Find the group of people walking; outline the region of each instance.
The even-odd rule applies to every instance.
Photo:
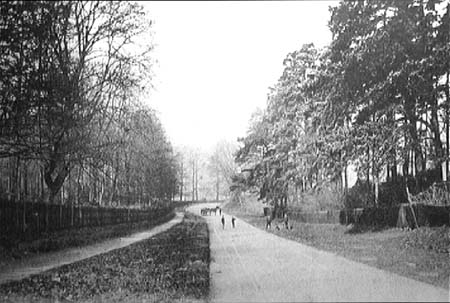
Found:
[[[221,216],[221,221],[223,229],[225,229],[225,217],[222,213],[222,209],[218,206],[214,207],[216,208],[202,208],[200,211],[201,215],[211,215],[213,212],[216,216],[217,212],[219,212],[219,216]],[[231,219],[232,228],[235,228],[236,224],[236,219],[233,215],[231,218]]]
[[[218,206],[214,207],[216,208],[202,208],[201,210],[201,214],[204,215],[211,214],[213,211],[215,214],[219,211],[219,214],[222,226],[222,229],[225,229],[226,221],[224,214],[222,214],[222,209]],[[272,221],[277,217],[275,212],[273,211],[266,215],[266,224],[265,228],[269,230],[272,226]],[[287,212],[283,212],[282,221],[283,224],[286,229],[291,229],[294,227],[293,226],[289,224],[289,218]],[[236,228],[236,218],[233,216],[231,216],[231,224],[232,228]],[[279,230],[280,226],[276,224],[275,228]],[[279,224],[281,222],[277,220]]]
[[[224,230],[225,228],[225,219],[224,215],[222,215],[221,220],[222,226]],[[233,228],[235,228],[235,223],[236,219],[233,215],[231,219],[232,227]]]

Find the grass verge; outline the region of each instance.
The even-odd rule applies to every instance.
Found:
[[[272,228],[269,232],[285,238],[299,242],[322,250],[331,252],[352,260],[359,262],[440,287],[449,290],[450,264],[449,260],[450,254],[450,227],[424,227],[411,231],[405,231],[395,228],[376,230],[367,230],[335,224],[315,224],[301,223],[294,220],[289,221],[293,226],[292,230]],[[226,212],[239,217],[248,223],[261,229],[265,229],[265,218],[261,216],[262,210],[252,207],[229,204],[225,208]]]
[[[71,247],[83,246],[113,238],[122,237],[127,235],[154,227],[170,220],[176,215],[173,211],[165,216],[152,221],[147,221],[132,223],[125,223],[121,224],[97,227],[86,227],[78,229],[70,229],[44,234],[40,239],[29,242],[17,242],[6,245],[0,245],[0,268],[4,264],[27,257],[34,254],[59,250]]]
[[[210,260],[209,245],[209,236],[206,222],[200,217],[188,213],[182,222],[169,230],[150,239],[136,243],[124,248],[119,249],[39,274],[22,280],[0,285],[0,301],[11,302],[53,302],[57,301],[94,302],[102,301],[107,302],[202,302],[206,301],[209,289],[209,264]]]

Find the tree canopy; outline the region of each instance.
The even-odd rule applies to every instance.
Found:
[[[312,44],[303,45],[301,49],[289,53],[283,62],[284,70],[278,81],[270,91],[266,108],[251,121],[248,134],[240,140],[241,146],[236,158],[241,167],[252,171],[246,186],[260,189],[262,199],[269,193],[269,200],[274,203],[291,188],[303,190],[319,189],[330,184],[341,184],[342,190],[347,191],[346,169],[350,164],[357,167],[359,177],[373,184],[373,200],[366,202],[378,204],[378,188],[381,178],[391,182],[397,182],[401,176],[416,179],[416,189],[432,182],[442,180],[444,176],[449,180],[449,75],[450,71],[449,4],[441,0],[413,1],[378,0],[341,2],[338,6],[330,8],[331,17],[328,25],[333,37],[330,46],[319,49]]]
[[[8,1],[1,4],[0,29],[0,61],[0,157],[12,163],[9,177],[12,181],[7,190],[16,198],[21,189],[19,172],[23,163],[32,161],[40,166],[48,200],[53,201],[63,186],[77,183],[72,190],[80,192],[81,174],[94,175],[101,189],[95,189],[100,194],[109,183],[108,195],[111,202],[122,190],[142,199],[168,198],[174,192],[175,176],[172,149],[165,136],[163,128],[154,113],[142,103],[142,99],[151,82],[153,60],[151,53],[153,46],[151,42],[151,22],[137,3],[121,1]],[[68,180],[72,171],[74,180]]]

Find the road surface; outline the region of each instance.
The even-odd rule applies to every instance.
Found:
[[[225,229],[222,229],[219,214],[203,217],[207,220],[210,232],[211,262],[210,268],[211,284],[210,298],[212,302],[281,302],[326,301],[449,301],[449,291],[349,260],[331,253],[320,251],[311,247],[286,239],[279,237],[256,228],[238,219],[236,223],[236,228],[231,228],[231,217],[225,213]],[[187,209],[193,213],[200,214],[200,208],[205,205],[197,205]]]
[[[163,224],[154,227],[147,231],[132,234],[128,236],[112,239],[86,246],[73,248],[69,248],[64,250],[48,253],[39,254],[31,258],[20,260],[6,265],[0,268],[0,284],[10,281],[20,280],[34,274],[37,274],[53,268],[72,263],[100,254],[113,250],[124,247],[142,240],[152,237],[157,234],[165,231],[182,221],[185,213],[176,213],[176,216],[171,220]]]

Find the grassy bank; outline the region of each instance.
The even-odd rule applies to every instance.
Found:
[[[279,230],[273,228],[269,231],[279,236],[293,240],[323,250],[335,253],[352,260],[395,273],[440,287],[448,289],[449,285],[450,264],[449,260],[450,238],[450,227],[438,227],[434,228],[424,227],[411,231],[405,231],[395,228],[380,230],[364,230],[353,227],[334,224],[313,224],[301,223],[291,219],[290,223],[294,226],[292,230],[287,230],[283,228]],[[265,229],[265,220],[262,216],[262,208],[257,205],[242,205],[227,204],[225,212],[236,215],[247,222],[261,229]]]
[[[87,227],[79,229],[70,229],[44,234],[40,239],[29,242],[23,242],[17,241],[13,243],[0,243],[0,267],[4,264],[35,254],[40,253],[60,250],[71,247],[83,246],[112,238],[121,237],[137,232],[148,229],[168,221],[174,217],[175,213],[172,212],[167,215],[156,220],[139,222],[129,224],[129,223],[97,227]]]
[[[180,302],[205,301],[207,297],[209,288],[209,237],[206,222],[202,218],[187,213],[183,221],[169,230],[150,239],[119,249],[49,271],[15,282],[10,282],[0,286],[0,301],[10,302],[63,301],[88,302],[120,302],[125,301],[138,302]]]

